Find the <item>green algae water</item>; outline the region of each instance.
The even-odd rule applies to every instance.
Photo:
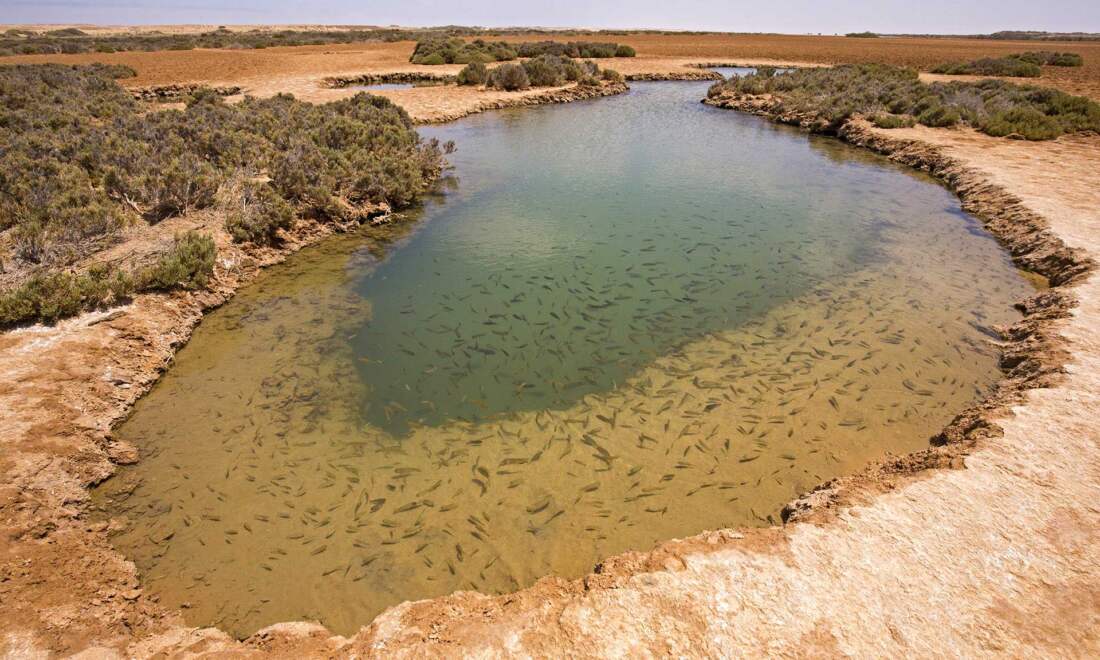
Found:
[[[785,501],[823,481],[888,455],[920,449],[955,413],[982,396],[1000,375],[988,328],[1018,318],[1011,305],[1033,289],[1000,248],[941,186],[862,151],[700,103],[706,83],[647,83],[611,99],[480,115],[421,133],[457,142],[453,176],[410,222],[330,240],[270,269],[202,323],[173,366],[116,433],[141,449],[141,461],[97,488],[95,502],[115,523],[114,543],[137,564],[145,587],[196,625],[217,625],[241,637],[278,621],[316,620],[346,635],[392,604],[469,589],[498,594],[526,586],[545,575],[578,578],[603,557],[716,528],[772,524]]]

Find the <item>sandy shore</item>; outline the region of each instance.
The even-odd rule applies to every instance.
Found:
[[[1029,263],[1062,281],[1055,300],[1036,300],[1005,354],[1020,358],[1010,365],[1004,398],[948,429],[945,446],[843,479],[793,507],[792,523],[771,529],[714,532],[609,559],[582,580],[545,579],[529,589],[497,598],[468,593],[393,607],[348,640],[310,623],[277,624],[240,643],[215,629],[194,629],[142,590],[132,563],[110,548],[105,525],[89,525],[83,515],[89,487],[138,457],[136,448],[113,441],[111,428],[155,381],[206,309],[221,303],[261,267],[332,231],[304,224],[284,250],[246,252],[226,245],[220,252],[217,287],[211,292],[139,296],[127,307],[0,335],[0,471],[0,603],[0,653],[21,656],[99,649],[104,657],[208,652],[353,655],[375,657],[442,655],[838,655],[1095,655],[1100,647],[1100,481],[1100,283],[1081,273],[1084,259],[1100,259],[1100,137],[1069,137],[1042,143],[1014,142],[963,130],[911,129],[883,131],[860,125],[847,138],[943,176],[960,192],[965,204]],[[434,107],[424,99],[412,115],[422,122],[492,101],[479,97]],[[317,71],[249,83],[253,90],[316,84]],[[351,67],[323,75],[362,73]]]

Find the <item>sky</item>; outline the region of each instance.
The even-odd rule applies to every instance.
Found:
[[[772,2],[729,0],[512,0],[451,0],[442,2],[419,0],[0,0],[0,23],[199,24],[280,24],[295,23],[423,26],[448,25],[697,29],[743,32],[819,33],[829,34],[868,30],[887,33],[930,33],[945,34],[986,33],[1001,30],[1032,30],[1100,32],[1100,0],[825,0],[781,0]]]

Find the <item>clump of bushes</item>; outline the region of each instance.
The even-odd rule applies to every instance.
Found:
[[[275,244],[278,239],[278,231],[291,228],[295,215],[295,210],[287,201],[266,182],[245,181],[223,186],[221,205],[225,213],[225,228],[236,242],[249,242],[257,244]]]
[[[519,57],[530,58],[546,55],[552,55],[560,57],[592,59],[619,57],[633,57],[637,54],[631,46],[607,42],[573,41],[568,42],[546,41],[538,42],[523,42],[515,44]]]
[[[141,271],[138,280],[138,288],[145,290],[167,290],[176,288],[195,289],[206,287],[213,272],[216,253],[216,248],[212,238],[194,231],[190,231],[175,237],[174,244],[171,250],[159,258],[155,265]]]
[[[1077,53],[1067,52],[1041,51],[1030,51],[1019,54],[1009,56],[1023,61],[1038,65],[1058,66],[1069,67],[1078,67],[1083,66],[1083,57]]]
[[[778,76],[751,75],[731,78],[712,86],[707,95],[712,98],[724,95],[772,95],[777,101],[779,111],[819,117],[829,126],[837,128],[855,114],[861,114],[881,126],[903,126],[912,123],[941,127],[964,123],[993,136],[1007,136],[1033,140],[1051,139],[1063,134],[1084,131],[1100,131],[1100,105],[1086,98],[1046,88],[1016,85],[996,80],[923,84],[916,71],[879,64],[864,64],[797,70]]]
[[[155,264],[142,270],[135,276],[108,264],[93,264],[83,272],[60,271],[34,274],[13,290],[0,294],[0,328],[35,321],[53,322],[83,312],[101,308],[127,300],[135,291],[183,288],[193,289],[206,287],[213,272],[216,251],[212,237],[190,231],[175,238],[172,248],[158,258]]]
[[[463,64],[475,62],[484,63],[517,59],[517,52],[510,44],[500,41],[491,42],[479,39],[469,42],[457,37],[441,38],[419,40],[409,61],[415,64],[429,65],[452,64]]]
[[[51,322],[128,298],[134,287],[131,279],[127,274],[97,264],[81,275],[65,271],[32,275],[21,285],[13,290],[0,295],[0,328],[25,322],[41,320]]]
[[[968,62],[959,62],[943,64],[932,69],[933,73],[957,75],[980,75],[1026,77],[1039,77],[1042,71],[1040,66],[1061,66],[1070,67],[1083,66],[1083,59],[1079,54],[1068,52],[1042,51],[1031,51],[1022,53],[1011,54],[1000,58],[984,58]]]
[[[420,139],[405,111],[383,98],[364,94],[318,107],[284,95],[227,105],[218,94],[196,92],[185,108],[148,112],[111,78],[127,71],[103,66],[22,65],[0,67],[0,121],[5,137],[0,149],[0,240],[7,253],[0,256],[9,284],[15,272],[26,286],[9,286],[5,318],[53,318],[53,309],[70,310],[75,304],[29,304],[44,283],[53,285],[85,309],[95,298],[80,281],[61,274],[71,265],[119,239],[122,227],[136,223],[155,223],[167,217],[213,206],[224,190],[236,190],[236,205],[226,206],[226,228],[235,240],[270,244],[297,214],[339,221],[363,208],[384,203],[399,209],[415,202],[439,172],[450,146]],[[213,242],[208,257],[204,243],[187,236],[177,244],[178,258],[136,278],[136,287],[202,286],[205,280],[192,264],[212,263]]]
[[[568,42],[547,41],[510,43],[501,41],[487,41],[480,39],[468,42],[459,37],[433,37],[419,40],[409,61],[416,64],[434,65],[443,64],[487,63],[513,60],[519,58],[537,58],[545,55],[563,58],[595,58],[634,57],[636,53],[630,46],[607,42],[572,41]]]
[[[477,80],[484,79],[484,83],[489,87],[509,91],[521,90],[530,87],[547,87],[564,85],[568,82],[576,82],[583,85],[598,85],[600,80],[622,81],[622,77],[619,73],[609,69],[601,69],[591,60],[579,61],[554,55],[542,55],[517,63],[506,63],[488,71],[481,65],[468,65],[459,75],[459,84],[478,84]]]
[[[193,34],[166,34],[150,32],[120,35],[89,35],[77,29],[52,30],[43,32],[24,30],[7,30],[0,38],[0,55],[23,54],[48,54],[71,53],[178,50],[207,48],[259,49],[276,46],[316,45],[368,41],[395,41],[422,37],[425,32],[385,28],[381,29],[329,31],[309,30],[265,30],[233,31],[222,29]],[[453,28],[450,33],[475,34],[481,31],[471,28]]]
[[[488,82],[488,86],[508,91],[515,91],[525,89],[530,86],[530,81],[527,74],[526,69],[522,64],[507,63],[494,68],[489,75]]]
[[[977,75],[1023,77],[1039,77],[1041,73],[1040,65],[1030,62],[1021,60],[1011,56],[999,58],[983,58],[967,62],[957,62],[940,65],[932,69],[933,73],[956,75]]]
[[[482,62],[472,62],[462,69],[457,76],[456,81],[458,85],[471,85],[478,86],[486,84],[489,78],[489,73],[487,67]]]
[[[851,38],[878,38],[879,36],[877,33],[869,31],[865,31],[863,32],[858,32],[848,33],[844,36]]]
[[[893,129],[894,128],[907,128],[916,125],[916,119],[909,115],[899,115],[886,112],[874,114],[871,118],[872,123],[879,128]]]

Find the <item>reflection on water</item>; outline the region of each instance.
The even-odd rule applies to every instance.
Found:
[[[147,587],[198,625],[216,624],[242,636],[272,622],[311,618],[349,634],[390,604],[467,589],[500,593],[530,584],[542,575],[582,576],[601,557],[718,527],[769,524],[782,504],[808,487],[893,452],[912,451],[996,379],[996,354],[981,330],[1016,318],[1009,305],[1029,288],[998,247],[940,186],[860,151],[697,103],[707,83],[652,83],[610,100],[480,115],[424,132],[457,142],[455,190],[425,205],[422,223],[330,241],[271,269],[202,323],[171,369],[117,433],[142,449],[142,461],[97,489],[96,502],[128,523],[114,540],[137,564]]]

